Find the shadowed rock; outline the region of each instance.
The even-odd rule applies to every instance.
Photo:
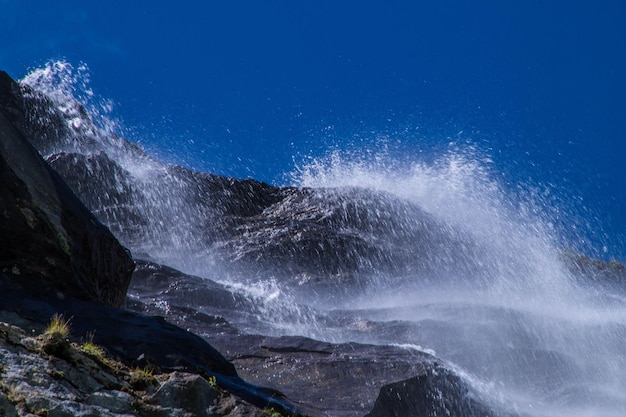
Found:
[[[42,158],[27,140],[4,115],[4,109],[0,108],[0,177],[0,227],[3,231],[3,237],[0,242],[0,268],[3,272],[12,274],[16,283],[26,287],[45,287],[51,290],[64,290],[77,297],[113,306],[119,306],[123,303],[134,265],[128,251],[120,245],[113,235],[97,220]],[[0,73],[0,86],[6,84],[6,74]]]

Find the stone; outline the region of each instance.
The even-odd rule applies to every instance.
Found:
[[[167,380],[161,384],[158,390],[145,401],[152,404],[158,404],[163,407],[182,409],[197,416],[210,415],[212,410],[215,406],[220,394],[217,388],[213,386],[205,379],[198,375],[179,372],[174,372],[169,375]]]
[[[104,390],[95,392],[87,397],[85,400],[85,404],[97,406],[108,410],[114,413],[123,414],[121,413],[131,414],[133,411],[133,402],[136,401],[131,395],[125,392],[117,390]]]
[[[383,386],[371,412],[364,417],[407,417],[411,416],[430,417],[444,416],[455,417],[479,417],[514,416],[507,412],[489,405],[458,376],[448,369],[438,365],[415,377]]]
[[[7,417],[16,417],[18,416],[15,404],[12,403],[9,398],[4,392],[0,391],[0,416]]]

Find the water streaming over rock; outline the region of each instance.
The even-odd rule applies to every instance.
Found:
[[[626,409],[626,303],[624,282],[605,280],[596,269],[583,274],[575,239],[558,225],[578,221],[545,190],[539,193],[530,187],[505,187],[489,159],[471,147],[455,148],[426,162],[418,157],[408,164],[383,154],[362,157],[339,152],[310,161],[294,170],[292,187],[279,188],[252,181],[237,181],[163,164],[138,147],[118,138],[107,114],[111,105],[97,103],[80,73],[61,61],[29,74],[22,82],[56,102],[66,123],[57,132],[58,139],[42,148],[53,165],[61,170],[67,166],[86,166],[84,172],[66,171],[61,174],[71,177],[89,206],[137,255],[216,281],[246,300],[238,306],[251,314],[234,313],[226,318],[250,332],[270,334],[299,334],[329,341],[356,341],[393,345],[430,352],[445,361],[486,396],[525,416],[623,416]],[[102,188],[89,191],[95,182]]]

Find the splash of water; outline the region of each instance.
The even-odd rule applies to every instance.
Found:
[[[345,336],[376,343],[393,342],[423,346],[460,367],[473,385],[486,384],[500,392],[509,404],[525,415],[618,416],[626,409],[626,349],[620,341],[626,334],[626,306],[623,302],[607,303],[613,289],[582,286],[562,254],[566,233],[557,229],[547,214],[553,211],[545,205],[554,202],[532,192],[511,193],[505,190],[490,171],[489,159],[477,157],[474,148],[466,152],[453,151],[428,164],[417,162],[401,170],[383,155],[376,158],[346,158],[336,152],[327,158],[314,161],[297,170],[296,178],[298,185],[312,187],[334,187],[359,186],[386,192],[419,205],[441,222],[461,229],[487,249],[482,254],[473,252],[471,262],[488,266],[480,271],[490,276],[472,287],[462,275],[449,280],[423,282],[419,275],[407,283],[375,287],[363,297],[357,297],[345,306],[342,314],[352,315],[357,323],[372,321],[366,332],[355,331]],[[456,253],[446,261],[454,263],[465,262],[463,253]]]
[[[598,284],[582,285],[564,259],[563,248],[576,247],[576,237],[558,227],[573,216],[544,189],[539,192],[533,187],[504,187],[489,158],[471,147],[463,149],[456,148],[427,162],[417,157],[412,163],[400,162],[386,154],[367,153],[365,157],[335,153],[300,166],[293,175],[294,185],[319,189],[354,187],[392,194],[397,200],[417,205],[443,225],[460,231],[480,247],[479,251],[455,251],[438,260],[451,275],[445,279],[434,280],[416,273],[410,276],[371,280],[364,293],[348,294],[332,307],[308,306],[306,297],[295,297],[280,281],[264,275],[255,280],[248,276],[240,277],[220,271],[222,282],[250,299],[263,323],[250,324],[249,330],[280,334],[301,334],[334,341],[350,340],[418,347],[434,352],[455,366],[459,373],[487,394],[530,416],[621,416],[626,408],[626,308],[624,297]],[[110,104],[100,105],[89,87],[87,67],[81,66],[75,71],[68,63],[55,62],[29,75],[22,81],[57,103],[70,130],[61,150],[96,160],[114,159],[123,168],[126,181],[113,179],[115,189],[133,194],[133,199],[98,196],[92,204],[113,229],[123,222],[106,209],[127,205],[125,215],[142,214],[147,223],[138,225],[135,233],[118,229],[135,253],[143,253],[160,262],[215,279],[216,262],[204,232],[220,221],[219,208],[193,197],[200,191],[192,177],[182,181],[179,173],[116,137],[116,124],[109,121]],[[90,147],[82,147],[74,138],[91,137]],[[415,243],[408,241],[403,244],[409,251]]]

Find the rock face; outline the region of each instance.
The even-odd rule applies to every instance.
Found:
[[[309,406],[311,416],[358,417],[370,412],[372,416],[430,416],[447,415],[461,417],[491,417],[512,415],[488,403],[469,387],[468,383],[446,367],[444,363],[431,355],[409,347],[372,345],[359,343],[333,344],[295,336],[273,337],[247,334],[225,319],[224,315],[237,322],[238,316],[258,314],[248,301],[217,283],[184,274],[171,268],[139,260],[138,267],[129,290],[129,308],[146,313],[163,315],[168,321],[185,327],[204,337],[233,363],[242,377],[248,381],[280,390],[292,401]],[[233,309],[239,313],[235,316],[231,313]]]
[[[11,273],[19,284],[42,290],[62,290],[81,298],[113,306],[119,306],[123,303],[134,265],[128,251],[122,247],[111,233],[98,221],[72,192],[58,175],[47,165],[20,131],[11,121],[19,117],[16,107],[11,111],[5,106],[0,107],[0,169],[2,176],[0,210],[0,227],[5,231],[0,246],[0,269],[6,273]],[[5,73],[0,73],[0,87],[4,88],[2,96],[6,96],[8,92],[18,88]]]
[[[0,314],[9,316],[13,324],[20,322],[40,331],[55,313],[61,312],[71,319],[71,325],[78,338],[90,334],[113,357],[129,365],[143,366],[163,372],[186,371],[212,378],[230,393],[236,393],[239,400],[227,400],[209,391],[205,401],[195,404],[183,403],[185,392],[207,391],[207,384],[196,377],[171,376],[162,384],[165,391],[145,401],[145,409],[138,410],[124,391],[125,385],[99,369],[74,369],[84,360],[71,353],[73,349],[42,349],[35,346],[35,352],[24,352],[37,344],[21,336],[10,340],[17,350],[7,347],[0,355],[4,365],[14,368],[15,373],[6,377],[0,407],[5,414],[25,415],[34,411],[62,416],[89,413],[96,415],[229,415],[244,398],[248,403],[246,415],[259,415],[259,410],[267,406],[295,413],[299,410],[276,390],[261,388],[245,382],[237,374],[233,365],[204,340],[157,317],[150,317],[114,308],[124,304],[134,265],[129,253],[80,201],[60,177],[41,157],[29,142],[37,143],[39,138],[25,137],[40,132],[45,138],[62,137],[64,120],[53,119],[56,114],[53,107],[43,112],[51,125],[31,126],[28,114],[21,112],[25,90],[11,81],[5,73],[0,74],[0,110],[0,272]],[[79,380],[70,378],[55,391],[44,390],[43,385],[51,385],[50,379],[42,375],[27,379],[38,369],[51,369],[44,355],[58,355],[69,363],[60,370],[52,369],[52,380],[66,371],[79,376]],[[171,393],[179,393],[183,398],[165,399]],[[37,103],[47,103],[42,97]]]
[[[9,104],[5,106],[23,133],[31,136],[37,131],[45,140],[33,139],[33,144],[87,206],[114,234],[138,256],[181,268],[199,258],[211,258],[222,270],[254,276],[270,275],[293,287],[302,287],[306,293],[325,293],[329,287],[354,291],[364,286],[371,276],[385,274],[402,275],[422,273],[437,277],[448,276],[451,269],[461,268],[464,275],[481,272],[471,262],[451,264],[444,262],[450,253],[462,254],[470,261],[479,249],[470,238],[439,222],[415,205],[385,193],[356,188],[326,189],[275,187],[252,180],[239,180],[191,171],[182,167],[163,165],[126,140],[98,130],[78,103],[65,104],[65,112],[50,110],[56,108],[49,100],[24,86],[19,94],[4,93]]]

